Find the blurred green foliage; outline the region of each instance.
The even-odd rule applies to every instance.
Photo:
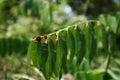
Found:
[[[100,15],[98,14],[112,13],[120,10],[120,1],[118,0],[67,0],[69,5],[72,7],[73,11],[74,11],[78,14],[86,14],[86,15],[91,17],[94,18],[98,16]]]

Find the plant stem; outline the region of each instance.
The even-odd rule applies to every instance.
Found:
[[[109,53],[108,58],[108,60],[107,65],[105,69],[105,73],[103,77],[105,79],[103,80],[107,80],[108,76],[107,73],[110,63],[111,57],[111,53]]]

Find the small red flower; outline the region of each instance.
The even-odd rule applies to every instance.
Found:
[[[41,36],[38,36],[36,37],[36,41],[39,41],[37,42],[41,41],[42,37],[41,39]]]
[[[47,35],[45,33],[44,38],[45,39],[47,39]]]

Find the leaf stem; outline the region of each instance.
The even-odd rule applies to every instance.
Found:
[[[111,58],[111,53],[109,53],[108,56],[108,60],[107,65],[105,69],[105,73],[103,77],[105,79],[103,80],[107,80],[108,77],[107,72],[110,64]]]

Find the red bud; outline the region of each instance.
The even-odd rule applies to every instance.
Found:
[[[41,39],[41,36],[38,36],[36,37],[36,41],[39,41],[37,42],[41,41],[42,37]]]

